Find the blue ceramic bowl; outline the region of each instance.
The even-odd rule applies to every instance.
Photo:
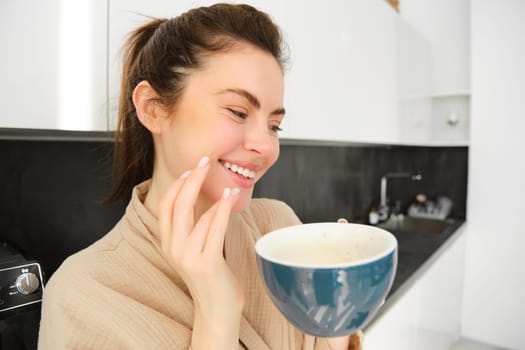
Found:
[[[370,322],[386,297],[391,287],[397,266],[397,240],[390,232],[370,225],[331,223],[314,223],[288,227],[268,233],[258,240],[255,246],[260,272],[268,293],[279,310],[292,324],[305,333],[320,337],[334,337],[352,334]]]

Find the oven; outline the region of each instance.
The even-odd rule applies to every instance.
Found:
[[[0,349],[19,350],[37,349],[37,343],[40,318],[40,312],[44,283],[41,266],[37,261],[25,259],[15,248],[3,242],[0,246]]]

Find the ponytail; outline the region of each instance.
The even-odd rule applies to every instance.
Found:
[[[155,19],[132,32],[128,39],[124,48],[124,55],[125,59],[123,63],[118,113],[118,122],[115,136],[113,170],[113,188],[105,203],[111,203],[120,199],[126,202],[130,199],[132,190],[135,185],[151,177],[153,169],[154,151],[153,141],[151,133],[142,125],[137,117],[136,110],[132,98],[134,88],[138,83],[137,78],[141,52],[161,24],[166,22],[166,19]]]

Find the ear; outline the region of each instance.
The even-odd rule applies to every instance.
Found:
[[[158,93],[153,88],[147,80],[142,80],[135,88],[132,95],[133,101],[139,121],[153,134],[159,134],[161,131],[161,122],[164,116],[165,112],[160,105],[156,101],[159,97]]]

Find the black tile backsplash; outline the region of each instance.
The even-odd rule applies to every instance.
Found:
[[[425,194],[431,199],[441,195],[450,197],[454,204],[450,215],[457,218],[465,218],[468,162],[468,147],[365,146],[328,146],[288,145],[281,148],[281,154],[279,160],[260,181],[256,187],[255,196],[281,199],[289,204],[296,212],[303,222],[332,221],[343,216],[352,221],[366,221],[370,207],[377,207],[380,199],[380,179],[384,174],[394,172],[416,172],[422,175],[422,181],[413,181],[407,178],[389,179],[387,193],[392,202],[399,199],[405,211],[419,192]]]
[[[111,181],[111,157],[112,143],[99,142],[28,141],[4,140],[0,142],[0,157],[2,164],[0,175],[0,239],[13,245],[27,257],[39,260],[48,278],[61,263],[65,257],[82,248],[104,235],[116,222],[123,212],[124,205],[119,204],[104,206],[99,204],[109,192]]]
[[[26,256],[39,260],[48,278],[67,256],[88,245],[108,232],[121,216],[125,208],[125,204],[100,205],[110,188],[112,142],[97,140],[18,140],[0,139],[0,158],[2,162],[0,173],[0,240],[13,244]],[[255,191],[255,196],[276,198],[286,201],[304,222],[325,221],[345,217],[353,221],[364,221],[367,217],[368,209],[379,202],[380,177],[386,172],[417,171],[423,175],[423,181],[413,182],[407,179],[395,179],[389,182],[389,198],[402,200],[405,208],[417,193],[425,193],[430,196],[447,195],[454,200],[452,217],[465,218],[466,202],[468,151],[467,147],[415,147],[357,146],[295,145],[288,142],[282,146],[280,159],[257,185]]]

